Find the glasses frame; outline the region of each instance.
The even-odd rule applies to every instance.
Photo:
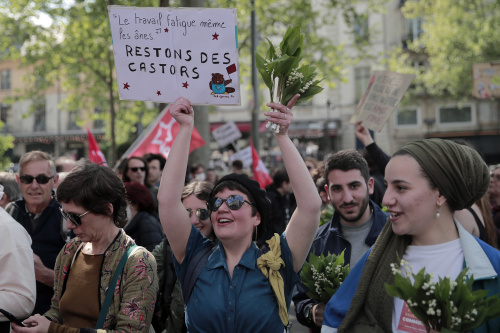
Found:
[[[186,208],[186,212],[187,210],[189,214],[189,218],[191,218],[193,214],[194,213],[199,220],[203,221],[207,220],[210,216],[210,211],[207,209],[205,209],[199,208],[194,211],[192,209],[188,208]],[[204,213],[207,216],[204,218],[202,218]]]
[[[130,167],[129,170],[133,171],[131,172],[136,172],[140,170],[143,172],[147,171],[146,170],[146,167]]]
[[[40,174],[35,177],[30,175],[23,175],[19,176],[19,178],[20,182],[27,185],[32,184],[33,180],[36,180],[38,185],[39,184],[44,185],[48,183],[50,180],[54,178],[54,176],[52,176],[50,177],[44,174]],[[41,181],[39,180],[44,179],[47,178],[47,181]]]
[[[242,195],[231,195],[224,199],[223,199],[219,197],[212,197],[207,203],[207,207],[209,211],[214,212],[218,210],[222,205],[225,201],[228,208],[233,211],[238,210],[242,207],[244,203],[246,203],[253,206],[255,204],[252,202],[250,202],[244,199]],[[235,205],[237,206],[233,206],[233,202],[239,203]]]
[[[60,210],[62,215],[66,220],[70,220],[71,222],[77,226],[81,226],[82,222],[81,223],[81,218],[90,212],[90,210],[87,211],[82,214],[78,215],[74,213],[68,213],[64,211],[62,207],[60,207]]]

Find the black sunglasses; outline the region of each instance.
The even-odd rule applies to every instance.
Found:
[[[250,205],[254,205],[254,203],[252,203],[246,200],[244,200],[243,196],[239,195],[230,195],[227,199],[223,199],[218,197],[214,197],[210,199],[207,203],[207,205],[208,209],[214,212],[218,210],[221,205],[222,205],[225,201],[229,209],[233,210],[237,210],[241,208],[244,203],[246,203]]]
[[[34,177],[30,175],[25,175],[19,176],[21,183],[26,184],[30,184],[34,181],[32,180],[36,180],[38,184],[46,184],[48,183],[50,179],[54,178],[54,176],[50,177],[47,176],[43,174],[37,175],[39,176]]]
[[[146,169],[146,167],[132,167],[129,169],[133,172],[137,172],[140,168],[141,171],[145,171]]]
[[[60,210],[63,216],[66,220],[69,220],[77,226],[80,226],[82,223],[80,219],[91,211],[89,210],[80,215],[72,213],[69,213],[65,212],[61,207]]]
[[[189,213],[189,217],[191,218],[194,212],[200,221],[201,219],[202,221],[208,219],[209,215],[209,211],[206,209],[198,209],[195,211],[189,208],[186,208],[186,209]]]

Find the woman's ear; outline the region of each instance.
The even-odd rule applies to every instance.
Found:
[[[114,209],[112,204],[110,203],[108,203],[108,215],[111,216],[113,215]]]

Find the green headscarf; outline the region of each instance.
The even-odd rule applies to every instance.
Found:
[[[489,169],[480,156],[473,148],[447,140],[432,138],[434,139],[422,139],[409,143],[402,147],[400,151],[395,154],[396,155],[402,151],[408,153],[415,159],[446,199],[452,211],[468,208],[485,194],[488,188],[490,180],[490,176]]]

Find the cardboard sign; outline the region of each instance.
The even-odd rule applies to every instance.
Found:
[[[219,145],[220,147],[224,147],[231,143],[235,142],[243,136],[234,122],[229,122],[212,131],[212,135]]]
[[[193,104],[211,104],[240,105],[240,92],[238,62],[236,15],[235,9],[148,7],[107,6],[111,27],[114,54],[120,99],[162,102],[173,102],[180,96],[188,98]]]
[[[486,98],[496,98],[500,97],[500,62],[496,62],[494,63],[479,63],[473,65],[473,89],[472,96],[483,99]]]
[[[252,165],[252,151],[251,146],[249,146],[245,148],[238,151],[231,156],[230,161],[232,162],[235,160],[241,160],[244,168],[250,168]]]
[[[349,122],[354,123],[359,120],[363,120],[363,126],[375,131],[380,132],[386,122],[394,111],[416,75],[407,74],[403,74],[387,71],[375,71],[370,80],[367,88],[361,100],[358,105],[357,110]]]

